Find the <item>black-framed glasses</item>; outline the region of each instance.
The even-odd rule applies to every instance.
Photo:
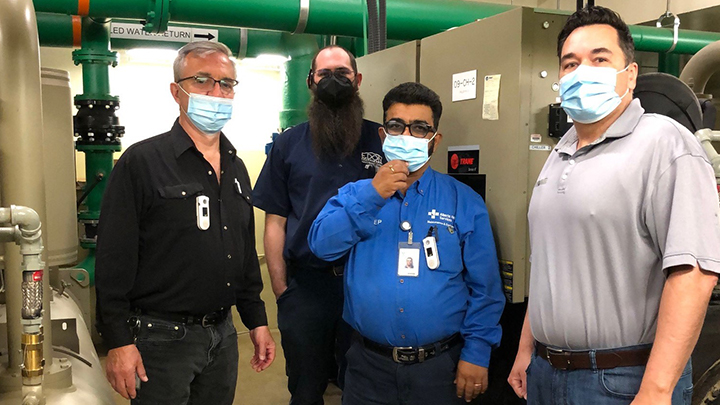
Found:
[[[310,81],[314,81],[312,77],[317,76],[321,81],[321,79],[332,76],[341,77],[346,77],[350,79],[355,73],[352,69],[341,67],[334,70],[328,69],[322,69],[314,71],[315,70],[310,70],[308,76]]]
[[[383,126],[387,134],[395,136],[403,134],[406,128],[409,128],[410,135],[417,138],[425,138],[427,134],[436,132],[436,129],[432,126],[426,123],[419,121],[414,121],[408,124],[401,120],[390,119]]]
[[[191,83],[196,90],[203,92],[212,92],[217,82],[220,86],[221,92],[225,94],[231,94],[234,92],[234,88],[239,82],[235,79],[225,78],[218,80],[208,76],[195,75],[176,80],[178,84],[183,81],[193,79]]]

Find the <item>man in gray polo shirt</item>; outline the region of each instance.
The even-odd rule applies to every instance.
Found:
[[[701,147],[690,132],[670,118],[645,113],[639,101],[632,98],[638,70],[634,57],[633,41],[627,26],[616,13],[606,8],[591,6],[572,14],[558,37],[562,105],[575,124],[561,140],[544,165],[535,186],[529,209],[531,256],[530,299],[518,353],[509,381],[518,395],[527,398],[529,404],[639,404],[664,405],[689,404],[692,391],[690,354],[696,342],[711,292],[720,272],[720,226],[714,173]]]

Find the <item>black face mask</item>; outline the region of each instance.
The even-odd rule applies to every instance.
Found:
[[[353,82],[343,75],[331,75],[320,80],[316,86],[316,95],[318,99],[330,107],[338,107],[347,104],[352,98],[355,92],[355,88]]]

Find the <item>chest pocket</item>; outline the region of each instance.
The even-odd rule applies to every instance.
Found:
[[[457,228],[454,224],[451,226],[433,224],[438,227],[437,232],[437,240],[438,254],[440,261],[440,265],[436,271],[445,272],[455,274],[460,274],[463,269],[463,265],[461,243]]]
[[[160,196],[157,212],[157,217],[161,219],[161,223],[171,229],[185,229],[193,227],[197,228],[196,207],[196,197],[201,194],[204,189],[200,183],[193,182],[184,184],[169,186],[163,186],[158,188],[158,192]]]

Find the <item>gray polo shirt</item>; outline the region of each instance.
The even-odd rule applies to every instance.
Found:
[[[562,138],[546,162],[535,185],[528,213],[531,249],[531,271],[529,305],[531,328],[536,340],[552,346],[574,350],[624,347],[653,342],[656,330],[659,305],[667,269],[674,266],[699,264],[702,269],[720,273],[720,222],[718,218],[718,197],[713,170],[699,143],[689,131],[673,120],[656,114],[645,114],[639,100],[634,100],[602,137],[577,151],[577,134],[574,127]]]

